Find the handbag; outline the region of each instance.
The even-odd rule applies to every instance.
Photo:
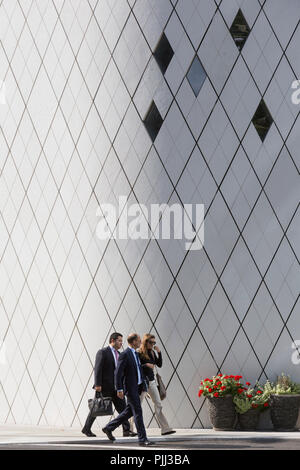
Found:
[[[163,400],[166,398],[166,388],[160,375],[160,373],[159,375],[156,369],[156,376],[157,386],[159,393],[160,399]]]
[[[95,398],[94,399],[90,399],[88,400],[88,404],[92,417],[105,416],[112,415],[113,413],[112,402],[112,398],[110,397],[103,397],[102,393],[101,392],[99,396],[96,392]]]

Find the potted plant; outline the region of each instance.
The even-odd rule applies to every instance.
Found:
[[[203,396],[207,398],[209,415],[214,430],[223,431],[234,430],[237,422],[237,415],[233,401],[233,398],[241,387],[240,380],[243,376],[235,375],[227,375],[219,374],[219,375],[204,379],[200,384],[198,395],[199,397]]]
[[[240,429],[244,431],[253,431],[257,429],[259,421],[260,413],[264,411],[269,408],[269,393],[263,389],[265,388],[257,383],[254,388],[250,388],[250,383],[246,381],[247,388],[240,389],[239,393],[235,395],[233,399],[238,417],[238,421]]]
[[[294,431],[295,429],[299,413],[300,405],[300,384],[294,383],[289,376],[282,373],[282,375],[278,377],[275,384],[268,382],[265,385],[265,392],[270,394],[271,414],[271,419],[273,426],[276,431]]]

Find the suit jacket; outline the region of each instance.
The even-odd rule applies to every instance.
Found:
[[[112,396],[115,392],[115,385],[114,381],[115,375],[115,361],[110,346],[104,348],[99,350],[96,355],[95,365],[94,370],[94,378],[95,382],[93,388],[96,386],[101,386],[103,395]]]
[[[118,361],[117,367],[115,373],[115,382],[117,390],[123,390],[125,394],[130,395],[136,395],[138,392],[138,376],[136,363],[132,352],[130,348],[127,348],[124,352],[120,354]],[[147,391],[147,382],[144,375],[142,368],[141,369],[141,375],[143,386],[143,390]]]

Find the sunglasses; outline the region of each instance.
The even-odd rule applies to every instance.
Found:
[[[148,342],[153,345],[156,345],[156,342],[154,341],[149,340]]]

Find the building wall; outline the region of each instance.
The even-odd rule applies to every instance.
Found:
[[[133,331],[155,333],[163,354],[162,376],[169,389],[163,408],[173,427],[209,427],[205,402],[197,397],[199,379],[220,372],[244,375],[249,381],[272,379],[284,371],[300,382],[300,366],[292,363],[292,342],[300,339],[298,291],[299,226],[297,165],[299,161],[300,107],[291,101],[293,80],[300,79],[299,24],[300,5],[298,0],[54,0],[25,1],[3,0],[0,7],[0,79],[4,81],[6,97],[0,106],[1,235],[0,244],[0,336],[1,344],[0,423],[82,426],[87,413],[87,399],[92,396],[93,368],[96,351],[107,343],[110,333],[116,330],[126,335]],[[128,195],[128,203],[205,203],[205,242],[202,251],[186,251],[181,240],[99,240],[96,235],[98,206],[105,201],[117,205],[119,195]],[[251,121],[262,98],[274,120],[263,142]],[[229,30],[240,7],[251,31],[240,53]],[[207,75],[197,97],[193,91],[186,75],[196,54]],[[163,74],[153,54],[163,32],[175,54]],[[163,121],[158,134],[153,142],[143,123],[153,99]],[[144,407],[147,426],[157,426],[148,402]]]

